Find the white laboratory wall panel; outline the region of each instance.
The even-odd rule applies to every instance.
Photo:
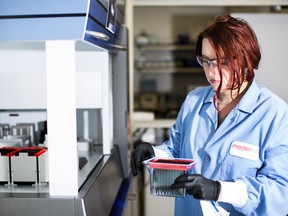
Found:
[[[260,63],[259,68],[255,73],[256,81],[260,84],[264,85],[286,101],[287,103],[288,101],[287,85],[288,75],[287,71],[288,65],[288,54],[287,56],[288,45],[287,41],[288,35],[287,27],[288,19],[288,14],[246,14],[232,14],[233,16],[240,17],[248,21],[256,32],[261,48],[262,59]]]
[[[46,109],[47,102],[46,91],[46,61],[45,44],[38,42],[31,43],[33,42],[16,43],[0,43],[0,91],[1,109]],[[103,59],[106,57],[103,51],[96,51],[92,52],[91,50],[86,51],[82,49],[82,50],[76,52],[76,104],[77,108],[102,108],[102,81]],[[67,83],[64,79],[62,83],[64,89]]]
[[[46,90],[46,84],[44,70],[45,72],[45,54],[44,50],[45,46],[43,43],[21,43],[17,42],[11,43],[0,43],[0,93],[1,91],[0,98],[1,102],[0,107],[2,109],[8,109],[31,108],[35,106],[39,108],[44,108],[46,105],[46,97],[44,97]]]

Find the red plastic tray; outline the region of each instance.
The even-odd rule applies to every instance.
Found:
[[[1,149],[0,147],[0,152],[1,156],[19,156],[19,153],[24,153],[22,152],[28,153],[28,156],[33,156],[37,157],[41,155],[47,151],[45,148],[35,147],[30,147],[24,148],[18,147],[20,148],[10,147],[2,147]]]
[[[149,168],[156,169],[176,170],[180,170],[187,171],[192,168],[195,164],[196,161],[192,159],[176,158],[153,158],[151,159],[150,159],[145,162]]]

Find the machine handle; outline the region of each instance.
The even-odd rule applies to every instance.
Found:
[[[121,50],[127,50],[127,47],[123,45],[117,44],[110,44],[110,46],[116,49]]]
[[[87,34],[94,38],[102,40],[107,41],[109,40],[109,36],[101,32],[97,32],[88,30],[86,30],[86,34]]]

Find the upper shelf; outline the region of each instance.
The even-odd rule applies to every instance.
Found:
[[[284,5],[288,5],[288,1],[286,0],[239,0],[235,1],[227,0],[216,0],[218,1],[212,0],[200,0],[202,1],[196,0],[134,0],[134,6],[265,6]]]
[[[175,123],[176,119],[158,119],[154,120],[146,120],[148,121],[140,120],[133,120],[132,123],[133,128],[169,128]]]
[[[135,61],[135,65],[138,70],[143,73],[174,73],[181,74],[185,73],[202,74],[203,70],[197,62],[195,56],[195,44],[148,44],[150,45],[138,46],[139,51],[139,58]]]
[[[156,44],[158,45],[153,45],[139,46],[139,49],[142,51],[194,51],[195,49],[195,45],[193,44]]]
[[[141,68],[137,68],[143,73],[154,73],[152,74],[159,73],[169,73],[186,74],[203,74],[203,68],[201,67],[155,67],[151,68],[143,67]]]

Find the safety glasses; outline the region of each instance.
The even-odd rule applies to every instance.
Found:
[[[201,56],[196,56],[196,58],[199,64],[204,68],[209,68],[211,64],[212,64],[215,69],[219,68],[218,67],[217,59],[213,59],[209,60]],[[224,67],[228,67],[227,60],[225,59],[221,59],[221,66]]]

